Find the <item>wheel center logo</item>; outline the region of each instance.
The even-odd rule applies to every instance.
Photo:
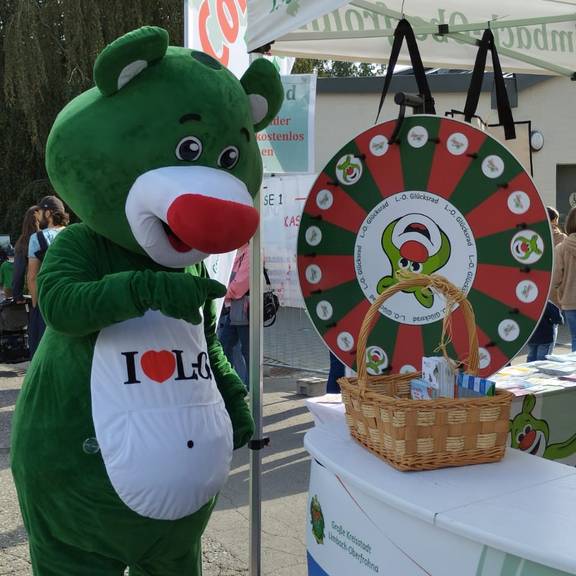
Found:
[[[391,196],[376,206],[367,216],[357,235],[354,254],[356,275],[363,292],[370,301],[374,301],[379,294],[397,283],[397,272],[404,270],[422,274],[437,273],[447,277],[467,294],[474,280],[477,267],[477,252],[472,232],[464,217],[451,203],[436,195],[418,191],[408,191]],[[438,321],[444,314],[445,302],[425,287],[413,287],[390,297],[381,308],[381,313],[390,318],[404,324],[426,324]]]

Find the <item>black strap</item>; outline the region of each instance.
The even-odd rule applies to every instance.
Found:
[[[479,43],[479,47],[469,88],[464,112],[465,120],[469,123],[476,112],[482,87],[488,50],[492,55],[492,59],[494,74],[494,79],[499,122],[504,128],[506,141],[507,140],[516,138],[514,122],[502,70],[500,63],[494,36],[491,30],[487,29]]]
[[[266,267],[264,265],[263,268],[263,272],[266,285],[266,286],[271,287],[272,285],[269,278]],[[249,294],[249,291],[246,293]]]
[[[421,57],[413,30],[407,19],[401,19],[396,28],[394,34],[394,40],[388,63],[385,80],[377,115],[375,123],[377,123],[383,104],[391,83],[394,70],[404,39],[406,39],[406,41],[415,78],[418,86],[420,96],[424,98],[424,113],[429,114],[435,114],[434,100],[431,93]]]
[[[49,245],[46,238],[41,230],[36,232],[36,236],[39,244],[40,250],[35,253],[35,255],[39,260],[43,260],[44,257]]]

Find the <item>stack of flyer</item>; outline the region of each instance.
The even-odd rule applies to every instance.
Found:
[[[530,394],[537,394],[576,386],[576,354],[561,355],[550,355],[546,361],[538,361],[505,367],[490,378],[495,381],[498,388],[507,390],[518,396]]]

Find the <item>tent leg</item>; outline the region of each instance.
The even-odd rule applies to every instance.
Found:
[[[263,357],[262,334],[263,330],[262,317],[262,293],[263,283],[261,247],[261,226],[251,240],[250,281],[250,349],[249,372],[251,410],[255,425],[255,432],[251,444],[253,448],[250,452],[250,497],[249,501],[250,515],[250,539],[249,572],[250,576],[261,576],[261,466],[262,454],[261,449],[265,443],[262,437],[262,408],[263,388],[262,369]],[[255,205],[261,215],[261,192],[255,198]]]

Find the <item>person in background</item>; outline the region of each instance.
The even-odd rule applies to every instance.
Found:
[[[326,394],[339,394],[341,390],[337,380],[345,375],[345,367],[335,355],[330,351],[330,369],[326,387]]]
[[[554,301],[561,309],[567,322],[571,335],[571,339],[572,351],[576,351],[576,208],[572,208],[567,217],[565,225],[565,229],[567,236],[564,240],[555,247],[555,255],[552,282],[552,297]]]
[[[234,262],[219,324],[218,336],[225,354],[231,364],[242,379],[247,388],[249,384],[249,281],[250,264],[249,259],[249,244],[245,244],[237,252]],[[234,348],[239,342],[243,365],[239,366],[234,360]]]
[[[545,311],[538,324],[528,343],[528,354],[527,361],[529,362],[546,359],[546,355],[552,354],[557,340],[558,326],[564,323],[564,319],[560,310],[553,302],[557,300],[556,290],[552,289],[551,296],[552,301],[548,301]],[[548,206],[547,211],[553,236],[554,247],[561,244],[567,236],[563,233],[559,227],[559,213],[554,207]]]
[[[2,290],[5,299],[12,298],[12,288],[14,265],[14,249],[9,245],[5,250],[6,257],[0,266],[0,290]]]
[[[57,235],[69,223],[69,217],[61,200],[54,196],[46,196],[38,204],[40,211],[40,230],[30,237],[28,249],[27,281],[32,301],[32,305],[28,333],[30,353],[31,359],[35,352],[45,330],[45,324],[38,306],[38,297],[36,279],[46,251]]]
[[[527,362],[531,362],[539,360],[545,360],[547,355],[552,355],[556,341],[558,330],[558,326],[564,323],[564,319],[560,310],[554,303],[548,301],[543,315],[536,329],[532,335],[528,343],[528,353]]]
[[[554,246],[556,246],[562,242],[567,236],[559,227],[559,213],[554,207],[548,206],[547,209],[549,219],[552,231],[553,237]]]
[[[21,233],[15,245],[14,268],[12,287],[13,298],[18,302],[24,302],[24,293],[27,293],[26,286],[26,274],[28,263],[28,249],[30,237],[40,229],[39,225],[40,219],[40,209],[36,206],[32,206],[27,210],[23,219]]]

